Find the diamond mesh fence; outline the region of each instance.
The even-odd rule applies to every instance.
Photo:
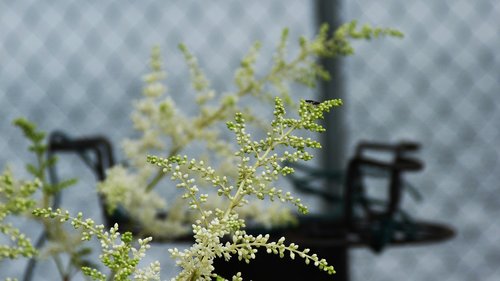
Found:
[[[500,103],[499,86],[500,59],[497,52],[500,41],[498,34],[498,19],[500,3],[493,1],[346,1],[344,7],[346,17],[373,24],[396,27],[406,34],[402,41],[379,41],[357,47],[357,56],[349,58],[345,68],[348,86],[345,110],[349,126],[349,137],[351,144],[360,139],[391,141],[406,139],[417,140],[423,144],[422,157],[426,163],[425,171],[411,180],[424,195],[424,202],[416,204],[406,197],[404,205],[416,217],[446,222],[454,226],[458,233],[453,241],[433,246],[393,249],[377,256],[362,250],[354,251],[353,275],[355,280],[495,280],[500,279],[500,252],[498,247],[500,228],[497,218],[500,213],[499,180]]]
[[[188,111],[194,95],[189,79],[189,72],[177,45],[182,41],[198,59],[215,89],[222,92],[231,90],[234,69],[239,66],[242,57],[256,40],[262,41],[261,58],[269,60],[284,28],[289,26],[291,41],[296,42],[300,35],[312,36],[316,29],[312,3],[301,1],[216,1],[209,4],[201,0],[178,1],[62,1],[46,2],[23,0],[14,2],[0,1],[0,99],[2,107],[0,114],[0,162],[2,166],[8,162],[14,165],[16,174],[22,176],[22,163],[31,157],[25,150],[26,142],[10,122],[21,115],[35,121],[41,129],[48,131],[60,129],[74,136],[102,134],[110,138],[117,148],[122,139],[134,135],[129,115],[132,109],[132,101],[141,97],[142,75],[149,71],[148,62],[151,49],[155,44],[161,47],[168,77],[166,82],[175,101]],[[65,192],[62,204],[73,211],[84,210],[87,217],[100,218],[92,176],[76,157],[62,157],[59,165],[61,178],[75,177],[75,172],[83,178],[73,192]],[[148,259],[162,259],[162,278],[167,279],[175,275],[176,269],[165,251],[172,245],[155,245]],[[22,259],[13,263],[8,261],[0,266],[0,278],[21,276],[26,262]],[[35,280],[53,280],[57,278],[53,264],[47,260],[36,267]],[[24,229],[29,233],[38,233],[39,229]]]
[[[458,236],[450,242],[430,246],[390,248],[378,256],[364,249],[351,251],[351,270],[354,280],[498,280],[500,259],[499,239],[500,225],[495,219],[500,215],[499,172],[500,110],[499,82],[500,62],[495,52],[500,44],[497,27],[500,4],[493,1],[429,1],[343,1],[343,20],[357,19],[362,23],[399,28],[407,36],[401,40],[377,40],[356,44],[356,56],[342,61],[346,82],[346,100],[342,111],[347,121],[347,155],[351,155],[356,142],[360,140],[395,141],[408,138],[423,143],[421,158],[426,162],[426,170],[410,179],[425,197],[421,204],[405,198],[404,206],[414,217],[449,223],[456,228]],[[292,40],[300,35],[310,36],[316,31],[315,1],[288,0],[256,1],[153,1],[0,1],[0,133],[0,164],[12,163],[17,174],[22,174],[21,163],[30,157],[23,149],[25,141],[9,122],[19,116],[27,116],[45,130],[62,129],[74,135],[105,134],[116,144],[133,133],[129,119],[132,100],[139,97],[150,50],[153,45],[161,45],[168,75],[169,91],[180,104],[189,105],[191,92],[184,61],[175,46],[183,41],[197,57],[217,90],[226,91],[241,57],[255,40],[263,41],[262,58],[269,58],[283,27],[290,27]],[[163,279],[172,276],[175,271],[163,252],[168,246],[154,245],[150,259],[160,258],[164,266]],[[20,276],[24,263],[3,262],[0,266],[0,277]],[[95,200],[95,194],[87,193],[64,198],[76,210]],[[54,280],[50,263],[40,267],[37,280]],[[69,161],[62,165],[68,174],[82,168]],[[95,205],[87,213],[99,214]]]

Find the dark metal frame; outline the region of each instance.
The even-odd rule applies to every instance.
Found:
[[[336,274],[335,279],[344,281],[349,280],[349,249],[353,247],[368,247],[378,253],[389,246],[432,243],[447,240],[454,236],[454,231],[448,226],[437,223],[415,220],[403,211],[400,205],[403,192],[410,191],[419,199],[419,194],[412,186],[405,182],[404,175],[408,172],[415,172],[423,169],[424,164],[413,155],[419,150],[419,144],[410,142],[402,142],[395,144],[361,142],[357,147],[355,155],[349,161],[346,171],[316,169],[304,166],[294,166],[299,170],[306,174],[300,177],[291,175],[292,182],[297,190],[306,193],[313,194],[322,198],[332,206],[333,212],[314,217],[305,217],[300,221],[301,228],[285,234],[287,238],[304,246],[321,250],[328,249],[325,256],[335,261]],[[388,180],[387,193],[387,199],[383,200],[370,198],[367,191],[372,187],[366,185],[366,180],[371,177],[381,177]],[[336,188],[342,182],[342,189],[340,193],[322,189],[312,186],[313,181],[322,178],[334,183]],[[372,152],[382,153],[393,157],[381,157],[388,160],[381,160],[374,156]],[[315,276],[316,280],[323,280],[321,276]]]

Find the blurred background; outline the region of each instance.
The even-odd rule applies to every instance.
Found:
[[[152,45],[161,46],[168,76],[169,91],[179,103],[189,108],[191,90],[186,66],[176,44],[183,41],[197,57],[217,90],[230,91],[234,69],[255,39],[262,42],[261,60],[269,60],[283,28],[289,27],[293,43],[301,34],[311,38],[316,32],[319,24],[331,12],[331,22],[357,21],[378,26],[398,28],[406,35],[404,39],[383,39],[355,42],[356,56],[338,60],[338,85],[330,86],[339,91],[329,94],[344,99],[336,129],[342,132],[338,158],[341,167],[353,152],[356,143],[361,140],[384,141],[413,140],[423,144],[419,157],[427,163],[424,172],[412,176],[411,181],[425,198],[420,204],[406,197],[402,207],[415,217],[449,224],[457,230],[456,238],[447,242],[428,246],[390,247],[378,255],[364,248],[351,250],[351,280],[500,280],[500,185],[500,145],[500,79],[499,35],[500,2],[483,0],[409,1],[335,1],[334,10],[317,12],[320,1],[287,0],[217,1],[94,1],[40,1],[0,1],[0,168],[10,162],[17,175],[23,175],[22,163],[31,157],[25,150],[26,142],[10,122],[19,115],[33,120],[44,130],[62,129],[73,135],[106,134],[115,144],[134,134],[129,117],[132,101],[141,96],[142,76],[146,71]],[[75,209],[88,208],[87,214],[100,215],[92,188],[83,185],[81,193],[65,195],[63,204]],[[168,279],[175,272],[164,251],[165,246],[155,245],[150,260],[161,259],[164,266],[161,278]],[[0,277],[21,277],[24,261],[4,261],[0,266]],[[38,280],[52,280],[50,265],[41,267]],[[66,165],[65,170],[86,174],[74,161]],[[296,51],[296,44],[290,43],[290,52]],[[320,96],[319,91],[307,95]]]

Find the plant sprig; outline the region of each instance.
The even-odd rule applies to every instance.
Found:
[[[111,280],[122,281],[131,280],[129,276],[133,276],[135,280],[142,281],[159,280],[159,262],[154,262],[144,269],[138,269],[138,265],[140,261],[145,255],[146,251],[150,248],[151,237],[137,240],[138,244],[138,248],[133,246],[134,239],[131,232],[126,232],[122,234],[118,231],[118,223],[106,231],[104,225],[95,223],[92,219],[84,219],[81,212],[75,217],[70,216],[69,212],[60,209],[52,210],[52,208],[38,208],[33,211],[33,215],[43,218],[49,218],[63,222],[70,221],[73,228],[83,230],[82,235],[82,241],[88,241],[93,237],[97,238],[100,242],[102,254],[99,257],[100,261],[112,271],[107,275],[96,268],[84,266],[81,269],[84,274],[92,278],[93,280],[104,281],[110,276]]]
[[[26,193],[24,200],[30,203],[24,211],[30,211],[37,205],[40,207],[47,208],[54,204],[56,194],[69,187],[75,184],[78,180],[74,179],[63,180],[57,183],[50,183],[46,177],[47,170],[57,163],[57,158],[53,156],[47,157],[48,146],[46,138],[46,133],[38,129],[36,125],[24,118],[17,118],[12,123],[21,130],[25,137],[30,143],[28,148],[35,156],[35,163],[30,163],[26,164],[26,169],[34,178],[35,185],[31,186],[30,193]],[[36,254],[40,251],[42,255],[46,253],[54,260],[59,274],[62,280],[69,280],[79,269],[81,265],[92,265],[92,262],[87,259],[90,249],[76,245],[73,240],[75,237],[66,232],[60,225],[55,225],[49,220],[43,219],[39,221],[43,224],[43,235],[45,235],[50,244],[42,250],[37,248]],[[42,190],[42,198],[37,202],[34,198],[35,188]],[[60,254],[67,254],[69,257],[68,265],[64,267]]]
[[[217,275],[212,265],[213,261],[216,257],[223,257],[227,260],[236,255],[247,262],[254,258],[258,248],[265,247],[268,253],[279,254],[282,258],[287,250],[291,258],[298,256],[331,274],[336,271],[325,261],[310,253],[308,249],[300,251],[295,244],[284,245],[284,237],[275,242],[269,242],[269,235],[255,237],[244,232],[245,221],[239,218],[237,210],[247,204],[250,197],[255,197],[261,200],[266,199],[292,203],[302,213],[307,213],[307,207],[291,194],[271,185],[280,176],[285,176],[293,172],[293,168],[286,166],[284,162],[309,161],[313,156],[306,150],[310,148],[321,148],[319,142],[296,135],[296,131],[324,132],[325,128],[316,122],[332,108],[341,105],[341,100],[330,100],[314,105],[301,100],[297,118],[287,117],[283,100],[276,96],[272,126],[264,139],[254,141],[246,129],[246,122],[241,113],[236,113],[233,121],[227,122],[228,129],[232,131],[240,148],[233,154],[239,158],[237,179],[233,180],[220,176],[213,168],[196,159],[188,160],[187,156],[173,156],[166,158],[151,156],[147,157],[149,162],[160,167],[164,173],[171,173],[171,179],[178,182],[177,187],[185,190],[183,198],[190,200],[188,204],[200,213],[200,218],[193,226],[195,243],[191,248],[181,252],[176,249],[170,249],[171,255],[183,269],[176,280],[209,280]],[[207,210],[203,204],[208,199],[209,194],[200,194],[195,180],[200,178],[214,186],[218,195],[229,199],[228,205],[224,209]],[[231,242],[221,243],[223,236],[232,236]],[[277,152],[279,147],[284,147],[285,151]]]
[[[4,223],[5,218],[10,215],[18,215],[34,207],[37,202],[31,197],[41,185],[40,181],[36,179],[34,181],[26,182],[19,182],[13,178],[13,176],[10,170],[5,170],[0,176],[0,232],[10,237],[10,240],[15,242],[15,246],[0,245],[0,261],[5,258],[14,259],[20,256],[29,257],[35,256],[38,252],[31,242],[29,238],[18,229],[9,223]]]
[[[77,179],[68,179],[55,184],[50,184],[46,179],[46,170],[57,163],[57,158],[53,156],[46,159],[47,146],[46,139],[46,133],[37,129],[36,125],[24,118],[19,118],[14,120],[13,124],[20,129],[21,129],[24,135],[31,143],[28,148],[30,152],[34,153],[36,158],[36,163],[32,164],[30,163],[26,164],[26,170],[42,183],[42,189],[44,193],[44,207],[48,207],[49,203],[49,197],[72,185],[76,184]]]

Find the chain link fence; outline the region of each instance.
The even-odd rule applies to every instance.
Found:
[[[380,41],[358,45],[357,55],[346,62],[345,75],[348,81],[348,86],[345,110],[349,126],[350,145],[361,139],[392,141],[408,138],[423,143],[422,157],[426,164],[425,170],[411,180],[423,194],[425,200],[419,204],[406,197],[404,204],[414,217],[446,222],[454,226],[458,233],[455,239],[447,243],[425,247],[391,249],[378,256],[363,250],[353,252],[353,268],[354,280],[499,280],[500,251],[499,244],[500,224],[497,219],[500,214],[499,179],[500,107],[500,58],[497,53],[500,42],[498,26],[500,3],[493,1],[388,1],[345,1],[344,12],[346,18],[374,24],[395,27],[404,32],[406,36],[402,41]]]
[[[133,100],[141,98],[142,76],[147,72],[150,52],[154,45],[160,45],[168,75],[166,83],[173,98],[184,109],[189,110],[194,96],[185,61],[177,46],[182,41],[198,59],[212,83],[214,89],[221,92],[230,91],[233,83],[233,72],[239,65],[242,57],[256,40],[262,41],[261,68],[271,59],[272,52],[278,42],[283,28],[290,27],[290,40],[295,43],[300,35],[312,36],[316,31],[313,2],[301,1],[213,1],[209,4],[200,0],[176,1],[69,1],[59,0],[48,2],[23,0],[11,2],[0,0],[0,102],[2,106],[0,128],[0,162],[2,166],[8,162],[14,164],[16,174],[22,175],[22,164],[31,157],[25,150],[27,143],[10,123],[16,117],[23,116],[35,121],[43,130],[50,131],[61,129],[73,136],[106,135],[115,145],[115,151],[120,153],[118,146],[122,139],[134,135],[130,118]],[[71,211],[85,210],[85,216],[100,218],[94,179],[86,167],[75,157],[61,157],[59,166],[62,178],[74,177],[76,172],[82,178],[79,185],[64,193],[63,205]],[[177,271],[166,250],[173,246],[155,244],[147,259],[162,261],[162,278],[167,279],[175,275]],[[10,276],[21,277],[26,262],[22,259],[15,262],[7,261],[0,265],[0,279]],[[49,260],[38,264],[34,280],[52,280],[56,278],[53,264]],[[35,237],[39,230],[29,229],[24,229]],[[291,44],[291,53],[298,50],[297,44]]]
[[[342,110],[347,123],[348,156],[358,140],[394,141],[408,139],[421,142],[423,146],[421,157],[426,163],[426,170],[410,179],[425,197],[421,204],[405,198],[404,206],[414,217],[450,223],[459,233],[451,242],[429,246],[390,248],[378,256],[364,249],[351,251],[353,280],[497,280],[499,276],[500,251],[498,247],[500,226],[496,219],[500,214],[499,180],[500,98],[498,94],[500,62],[495,52],[500,45],[497,27],[500,4],[487,0],[423,1],[358,1],[343,1],[343,20],[357,19],[362,23],[399,28],[407,36],[402,40],[388,39],[356,43],[356,57],[342,60],[346,84],[345,105]],[[292,41],[300,35],[312,36],[316,30],[315,1],[286,0],[228,1],[137,1],[21,1],[0,1],[0,134],[0,164],[13,163],[17,174],[22,174],[21,163],[30,157],[23,149],[25,142],[9,122],[20,115],[35,120],[43,130],[63,129],[74,135],[105,134],[116,144],[123,138],[133,135],[129,119],[132,101],[140,96],[142,75],[146,72],[150,49],[154,45],[161,45],[167,70],[169,90],[179,104],[189,105],[191,92],[184,61],[175,46],[183,41],[199,59],[216,89],[223,91],[229,88],[233,71],[252,42],[259,40],[263,42],[262,59],[269,58],[283,27],[290,27]],[[18,276],[25,264],[6,262],[0,265],[0,277]],[[96,199],[94,193],[65,198],[77,209]],[[165,246],[154,245],[150,259],[166,259]],[[39,268],[39,280],[54,280],[49,266]],[[173,275],[173,266],[164,260],[163,279]],[[63,166],[68,170],[83,169],[69,162]]]

